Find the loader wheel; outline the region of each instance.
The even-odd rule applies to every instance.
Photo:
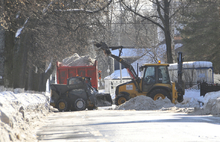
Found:
[[[77,111],[85,110],[87,105],[86,106],[86,101],[84,99],[80,98],[76,99],[73,105],[74,105],[74,109]]]
[[[64,99],[60,99],[57,103],[57,107],[60,112],[65,111],[69,110],[68,109],[68,104],[66,100]]]
[[[125,95],[119,95],[116,99],[115,101],[116,105],[120,105],[124,103],[129,100],[129,97]]]
[[[162,99],[166,99],[164,98],[166,97],[171,100],[171,97],[168,92],[162,89],[155,89],[157,90],[153,90],[150,94],[149,97],[150,97],[154,100],[156,100],[160,98],[161,96]]]

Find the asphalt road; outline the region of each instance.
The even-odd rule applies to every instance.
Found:
[[[205,142],[220,141],[220,117],[195,115],[190,115],[182,113],[175,113],[164,111],[140,111],[106,110],[92,110],[90,111],[62,112],[54,113],[48,117],[44,126],[39,129],[37,134],[39,142],[55,141],[59,142],[66,141],[72,141],[83,142],[87,141],[102,142],[146,142],[157,141],[155,142],[167,141],[171,142],[186,141],[195,142],[193,141]]]

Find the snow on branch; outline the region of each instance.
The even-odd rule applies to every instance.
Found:
[[[46,8],[43,9],[43,13],[45,13],[49,7],[53,2],[54,1],[51,1]]]
[[[15,35],[16,39],[21,33],[21,32],[24,28],[24,27],[28,21],[29,19],[29,17],[28,17],[22,27],[18,29]]]

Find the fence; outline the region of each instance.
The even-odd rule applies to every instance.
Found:
[[[131,79],[127,78],[122,78],[122,80],[118,79],[105,79],[105,92],[109,92],[111,95],[115,95],[115,90],[117,86],[123,83],[125,83],[131,81]]]

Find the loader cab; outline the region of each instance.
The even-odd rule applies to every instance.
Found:
[[[142,84],[142,86],[141,87],[143,92],[149,92],[153,87],[158,86],[165,86],[169,85],[170,87],[170,79],[168,71],[168,64],[144,64],[140,69],[140,71],[143,71]]]
[[[70,77],[72,78],[68,78],[67,83],[68,88],[75,89],[83,89],[85,87],[85,83],[86,83],[90,82],[91,84],[90,79],[91,78],[85,77]]]

